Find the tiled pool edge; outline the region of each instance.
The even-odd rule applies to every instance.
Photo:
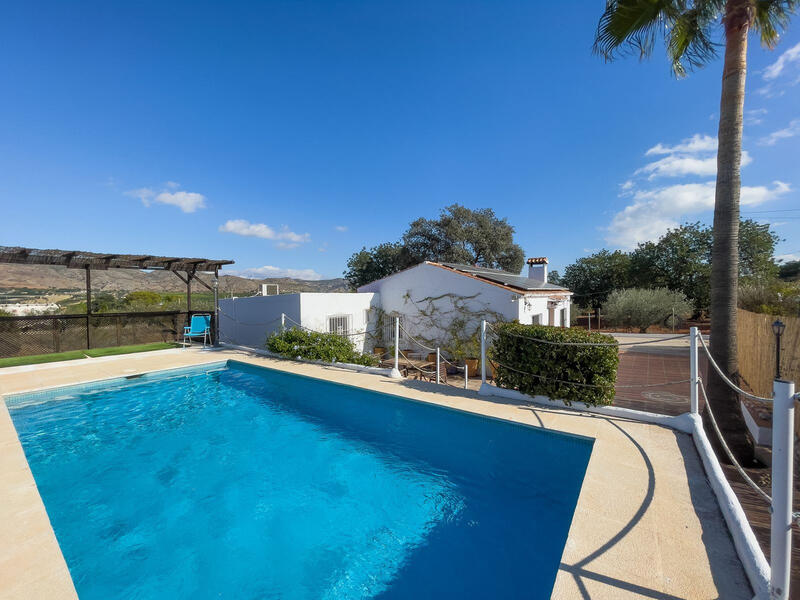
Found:
[[[9,413],[4,401],[0,401],[0,496],[3,500],[0,504],[0,539],[4,540],[0,551],[0,596],[8,600],[16,599],[27,600],[39,598],[51,600],[73,600],[78,598],[69,570],[65,561]]]
[[[729,558],[726,548],[716,548],[707,554],[699,518],[700,510],[688,496],[688,482],[682,459],[671,434],[662,427],[631,423],[568,411],[548,410],[531,412],[530,407],[500,405],[461,390],[420,389],[386,378],[347,372],[337,369],[272,360],[222,351],[215,356],[182,354],[171,359],[186,364],[210,363],[231,358],[238,361],[377,391],[489,417],[599,439],[588,467],[562,558],[562,562],[552,594],[554,598],[576,598],[587,585],[595,598],[619,597],[620,592],[637,588],[686,597],[716,597],[718,585],[728,586],[727,598],[748,597],[745,591],[731,593],[731,582],[745,590],[749,587],[740,566],[724,565],[721,578],[719,561],[710,557],[715,552]],[[641,458],[617,431],[648,450],[651,458],[659,463],[655,473],[669,485],[659,485],[655,500],[633,529],[609,549],[607,539],[613,540],[620,525],[633,513],[639,492],[647,487],[647,480],[642,480]],[[126,361],[142,372],[165,370],[164,362],[145,359]],[[101,377],[71,372],[62,374],[67,381],[61,387],[89,380],[114,379],[108,375]],[[69,579],[62,596],[50,594],[46,598],[76,597]],[[31,390],[30,381],[16,382],[18,392]],[[32,562],[31,573],[39,571],[42,558],[38,554]],[[653,525],[664,522],[674,523],[666,533]],[[55,561],[65,565],[55,539]],[[648,552],[627,556],[629,552],[639,546]],[[22,449],[12,425],[12,434],[21,454]],[[9,590],[0,579],[0,595]],[[585,579],[588,570],[600,579]],[[598,559],[595,547],[606,548]],[[36,500],[43,510],[43,505],[36,492]],[[9,381],[0,377],[0,386]],[[681,559],[677,564],[670,563],[677,557]],[[5,405],[2,409],[10,423]],[[718,563],[713,570],[709,561]],[[656,560],[649,556],[654,551]]]

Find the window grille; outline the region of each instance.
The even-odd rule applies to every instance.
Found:
[[[330,333],[334,333],[338,335],[348,335],[352,333],[352,315],[334,315],[328,317],[328,330]]]

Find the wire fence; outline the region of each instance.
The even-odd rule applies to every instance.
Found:
[[[0,317],[0,358],[27,356],[88,349],[141,344],[155,342],[173,342],[181,339],[184,328],[188,323],[192,314],[199,314],[201,311],[165,311],[161,312],[135,312],[64,315],[49,315],[14,317]],[[212,330],[217,326],[212,316]]]

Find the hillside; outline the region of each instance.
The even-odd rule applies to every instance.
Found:
[[[72,291],[81,291],[85,289],[85,274],[83,270],[48,265],[38,266],[10,264],[2,264],[0,268],[0,290],[11,290],[23,288],[45,292],[49,290]],[[148,272],[129,269],[116,269],[107,271],[92,270],[92,291],[119,293],[138,291],[179,292],[185,291],[185,284],[173,273],[161,271]],[[220,294],[227,294],[253,295],[262,283],[278,283],[281,293],[292,292],[344,292],[349,291],[346,280],[340,278],[327,280],[311,281],[287,278],[252,279],[231,275],[221,275],[220,280]],[[202,285],[195,284],[192,291],[206,291]],[[210,283],[211,278],[204,274],[199,277]]]

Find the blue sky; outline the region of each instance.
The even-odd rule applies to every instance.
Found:
[[[648,62],[630,58],[606,65],[590,51],[603,0],[556,2],[405,2],[325,0],[246,3],[162,2],[14,3],[5,6],[0,24],[0,188],[1,244],[234,259],[236,269],[262,275],[341,276],[347,257],[358,248],[397,239],[414,217],[435,217],[443,206],[456,202],[475,208],[489,206],[512,223],[527,254],[549,256],[555,269],[601,247],[628,248],[683,221],[711,220],[721,59],[681,81],[672,78],[661,48]],[[800,256],[800,17],[774,51],[763,50],[751,36],[744,147],[748,164],[743,169],[743,212],[773,223],[783,239],[778,254]]]

